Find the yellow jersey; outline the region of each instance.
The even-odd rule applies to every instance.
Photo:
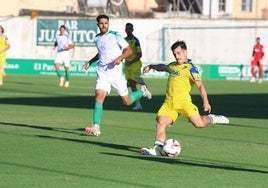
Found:
[[[190,58],[187,63],[181,64],[181,65],[176,62],[172,62],[168,65],[167,66],[167,70],[165,70],[169,73],[166,92],[166,97],[165,102],[169,104],[173,104],[171,105],[176,108],[180,108],[185,104],[183,103],[191,101],[190,91],[196,80],[201,80],[201,77],[197,68],[191,61]]]
[[[9,43],[8,39],[7,38],[5,35],[0,35],[0,50],[4,50],[7,46]],[[6,62],[6,52],[4,52],[0,54],[0,67],[1,67],[5,66]]]
[[[128,58],[127,56],[126,60],[129,61],[133,60],[136,56],[137,53],[141,53],[141,49],[139,40],[134,36],[130,39],[126,38],[125,39],[128,43],[130,47],[132,49],[132,53]]]
[[[6,48],[6,47],[9,43],[8,38],[4,35],[0,35],[0,50],[2,50]]]

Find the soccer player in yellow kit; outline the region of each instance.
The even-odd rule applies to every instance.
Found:
[[[127,35],[125,38],[129,45],[132,50],[132,54],[129,57],[125,58],[125,65],[123,70],[125,74],[127,81],[128,87],[130,87],[132,91],[133,92],[137,91],[137,83],[141,84],[142,86],[146,86],[145,82],[144,82],[143,78],[139,77],[141,76],[141,72],[142,62],[141,63],[142,51],[140,45],[140,43],[137,37],[133,35],[134,27],[133,29],[133,24],[129,23],[128,22],[125,26],[125,31]],[[139,100],[135,102],[136,104],[133,109],[134,110],[141,110],[142,108],[142,104],[141,106],[140,100]]]
[[[4,29],[1,25],[0,28],[0,86],[4,85],[3,84],[3,77],[6,75],[4,70],[6,63],[6,51],[10,48],[10,44],[8,39],[4,34]]]
[[[167,65],[163,64],[151,65],[144,67],[144,72],[146,73],[153,69],[159,71],[164,71],[169,73],[166,92],[166,97],[164,102],[158,112],[157,116],[156,131],[156,135],[154,144],[154,148],[141,148],[141,153],[144,155],[154,155],[152,156],[164,155],[164,152],[162,151],[164,143],[166,139],[166,131],[167,127],[173,124],[180,115],[182,115],[186,118],[197,128],[201,128],[205,127],[210,124],[228,124],[229,120],[225,117],[221,115],[216,115],[212,114],[206,115],[200,115],[198,109],[192,102],[190,92],[194,84],[198,87],[201,97],[203,101],[203,107],[204,111],[210,113],[211,109],[204,84],[203,83],[200,75],[197,68],[194,65],[191,60],[187,58],[187,47],[185,41],[177,41],[172,45],[171,49],[176,60]]]

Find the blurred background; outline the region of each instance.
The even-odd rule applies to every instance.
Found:
[[[250,65],[252,52],[256,37],[260,37],[265,48],[268,44],[268,0],[143,0],[50,0],[46,1],[38,0],[12,0],[6,1],[2,0],[0,8],[0,23],[5,29],[5,33],[11,43],[11,47],[7,54],[7,73],[24,73],[26,69],[35,74],[53,74],[53,61],[55,53],[52,49],[54,38],[59,26],[63,24],[67,26],[68,32],[77,47],[71,52],[73,64],[73,71],[80,75],[80,64],[93,56],[96,52],[93,40],[98,31],[95,18],[100,14],[106,14],[110,16],[110,29],[119,31],[125,37],[124,27],[127,22],[131,22],[134,26],[134,35],[140,39],[143,55],[143,64],[174,61],[169,47],[177,40],[186,40],[190,56],[196,64],[200,66],[200,70],[207,69],[216,73],[204,75],[208,78],[223,79],[248,79],[250,75]],[[268,77],[266,55],[264,65],[264,81]]]

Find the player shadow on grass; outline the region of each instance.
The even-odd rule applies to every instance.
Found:
[[[268,171],[238,166],[233,165],[229,164],[222,164],[222,162],[219,163],[202,161],[188,160],[178,158],[180,157],[172,158],[165,156],[145,156],[140,154],[140,156],[134,155],[128,155],[116,153],[113,153],[101,152],[101,154],[110,155],[120,157],[127,157],[129,158],[142,160],[154,162],[158,162],[177,165],[192,166],[208,168],[218,169],[234,171],[241,171],[255,173],[261,173],[268,174]],[[44,139],[52,139],[65,141],[72,142],[76,142],[84,144],[92,144],[97,145],[103,147],[111,148],[126,151],[130,151],[134,153],[135,154],[139,154],[139,152],[140,148],[138,147],[126,145],[109,143],[102,142],[89,140],[82,140],[70,138],[66,138],[58,137],[43,135],[35,135],[38,137]]]
[[[172,164],[176,164],[188,166],[195,166],[207,168],[221,169],[223,170],[240,171],[256,173],[261,173],[268,174],[268,171],[255,169],[236,166],[228,164],[222,164],[222,162],[219,164],[210,162],[189,160],[181,159],[177,157],[178,158],[171,158],[163,156],[159,157],[145,156],[139,155],[141,156],[133,155],[127,155],[115,153],[107,153],[103,152],[102,154],[111,155],[121,157],[125,157],[142,160]],[[35,136],[42,139],[51,139],[71,142],[75,142],[83,144],[89,144],[87,145],[93,144],[98,146],[116,149],[126,151],[130,151],[136,154],[138,154],[140,148],[138,147],[127,145],[118,144],[101,142],[97,141],[68,138],[58,137],[46,135],[33,135]],[[0,125],[23,127],[43,130],[48,131],[53,131],[65,133],[68,133],[80,135],[82,134],[75,131],[82,131],[79,129],[72,129],[56,128],[40,126],[24,124],[10,123],[0,122]]]
[[[267,107],[268,105],[267,94],[220,94],[216,95],[209,95],[210,103],[212,107],[212,113],[217,114],[221,114],[230,117],[252,118],[261,119],[268,119]],[[59,97],[27,97],[7,98],[0,98],[0,104],[26,105],[49,107],[77,108],[94,109],[94,96],[61,96]],[[161,95],[153,95],[153,97],[150,101],[144,98],[143,97],[141,101],[143,106],[142,112],[156,113],[164,100],[165,96]],[[104,106],[104,110],[123,111],[132,111],[133,113],[132,106],[125,106],[123,105],[119,96],[108,96],[105,101]],[[203,104],[200,95],[193,95],[192,100],[198,107],[201,114],[205,114],[202,109]]]
[[[14,123],[0,122],[0,126],[3,125],[7,126],[24,127],[29,128],[42,130],[47,131],[52,131],[66,133],[78,135],[84,135],[86,134],[82,134],[81,131],[85,130],[83,129],[69,129],[63,128],[51,127],[43,126],[33,125],[18,123]]]
[[[137,147],[126,145],[110,143],[101,142],[97,141],[87,140],[83,140],[71,138],[65,138],[52,136],[44,135],[35,135],[39,138],[46,139],[52,139],[66,141],[71,142],[75,142],[84,144],[88,144],[88,145],[92,144],[97,145],[103,147],[111,148],[116,149],[127,151],[131,151],[135,153],[137,153],[140,149],[141,148]]]
[[[65,141],[82,143],[85,144],[92,144],[97,145],[103,147],[118,149],[123,150],[127,150],[132,151],[136,153],[140,148],[132,146],[119,144],[108,143],[95,141],[87,140],[83,140],[71,138],[67,138],[51,136],[47,135],[32,135],[39,138],[46,139],[52,139]],[[87,136],[84,132],[82,135],[81,131],[83,130],[79,129],[72,129],[58,128],[41,126],[31,125],[26,124],[10,123],[0,122],[0,127],[1,125],[10,126],[23,127],[41,130],[48,131],[53,131],[58,132],[71,134],[75,134],[81,136]]]
[[[255,173],[259,173],[268,174],[268,171],[264,170],[255,169],[238,166],[227,164],[222,164],[222,162],[218,163],[215,163],[203,161],[199,161],[182,159],[178,157],[173,158],[165,156],[146,156],[140,155],[142,156],[132,155],[128,155],[115,153],[111,153],[103,152],[103,154],[120,157],[124,157],[141,160],[152,162],[166,163],[168,164],[184,166],[190,166],[208,168],[217,169],[234,171],[238,171]]]

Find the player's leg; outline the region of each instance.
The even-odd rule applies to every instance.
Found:
[[[100,129],[100,125],[103,115],[103,104],[106,97],[107,93],[105,90],[97,89],[95,92],[95,103],[93,115],[93,126],[91,127],[86,127],[85,130],[87,134],[92,135],[99,136],[101,134]]]
[[[185,103],[184,107],[181,111],[182,115],[187,118],[188,118],[191,123],[197,128],[203,128],[210,124],[228,124],[229,122],[228,118],[224,117],[226,116],[210,114],[206,116],[207,115],[200,115],[198,109],[191,101]]]
[[[4,85],[3,84],[3,82],[4,72],[5,60],[4,56],[0,54],[0,86]]]
[[[69,67],[66,66],[64,67],[65,71],[65,80],[64,87],[69,87],[70,74]]]
[[[96,82],[95,89],[95,103],[93,115],[93,126],[91,127],[86,127],[85,130],[87,134],[91,135],[95,135],[97,136],[101,134],[100,130],[100,126],[103,115],[103,104],[108,93],[110,93],[111,87],[109,83],[106,78],[102,75],[102,76],[99,75]]]
[[[134,92],[132,92],[128,95],[123,94],[119,92],[118,93],[120,96],[122,100],[123,104],[128,106],[139,100],[142,96],[144,97],[148,97],[146,98],[151,99],[151,94],[149,90],[145,87],[144,87],[140,90],[138,90]]]
[[[169,127],[173,122],[171,117],[167,116],[158,116],[156,126],[156,134],[153,148],[141,148],[141,153],[144,155],[153,155],[158,156],[163,155],[163,149],[164,143],[166,139],[166,131],[167,127]]]
[[[147,86],[143,78],[141,77],[139,77],[138,84],[142,85],[146,85]]]
[[[137,90],[137,85],[136,87],[137,83],[135,80],[133,80],[129,79],[128,81],[129,87],[130,87],[132,92],[136,92]],[[131,109],[136,110],[141,110],[142,108],[142,106],[140,100],[138,100],[134,103],[136,103],[134,107]]]
[[[259,73],[259,83],[262,83],[263,73],[263,66],[261,62],[260,61],[258,65]]]
[[[93,118],[93,123],[99,125],[100,125],[103,114],[103,104],[107,94],[107,91],[101,89],[97,89],[95,92],[95,104]]]
[[[65,80],[64,87],[69,87],[70,75],[69,66],[70,68],[70,61],[69,52],[67,51],[62,53],[64,53],[63,59],[64,57],[63,62],[64,62],[65,76]]]
[[[58,75],[56,76],[60,79],[59,84],[59,86],[62,87],[64,86],[64,78],[60,70],[60,67],[63,61],[62,56],[62,54],[61,53],[57,53],[56,56],[54,65],[56,74]]]
[[[202,128],[210,124],[210,119],[205,116],[201,116],[199,113],[199,111],[196,105],[195,105],[190,101],[185,101],[184,105],[182,109],[180,109],[180,113],[186,118],[188,118],[191,123],[197,128]]]
[[[196,115],[192,115],[189,117],[189,121],[197,128],[203,128],[210,124],[211,123],[210,119],[206,116],[202,116],[199,114],[194,114]]]
[[[252,77],[250,81],[252,83],[256,81],[256,70],[257,66],[256,65],[256,61],[252,61],[251,66],[251,73]]]
[[[4,85],[3,84],[3,68],[4,67],[0,66],[0,86]]]
[[[57,62],[55,62],[54,67],[55,67],[55,71],[58,77],[61,78],[62,76],[61,72],[60,71],[60,67],[61,63]]]
[[[156,134],[153,148],[141,148],[141,153],[145,155],[163,155],[163,149],[164,143],[166,139],[166,129],[175,122],[178,117],[178,112],[169,105],[165,103],[164,103],[159,110],[158,113],[157,121],[156,126]]]
[[[115,79],[114,77],[112,81],[111,80],[111,85],[115,90],[121,98],[123,103],[123,104],[128,106],[132,104],[134,102],[138,100],[143,96],[148,98],[149,100],[150,98],[150,92],[145,88],[138,90],[134,92],[128,93],[127,81],[125,77],[124,76],[120,74],[121,75],[117,75]]]
[[[210,114],[206,116],[207,115],[202,115],[202,116],[198,114],[194,115],[193,115],[189,117],[190,122],[197,128],[203,128],[210,124],[229,124],[229,119],[226,117],[222,115],[218,115]]]
[[[62,87],[64,86],[64,78],[62,74],[61,75],[60,66],[61,64],[57,62],[53,65],[55,66],[55,70],[57,75],[60,80],[59,82],[59,86]]]
[[[128,67],[128,82],[130,89],[131,87],[132,92],[136,92],[137,90],[137,83],[140,77],[141,73],[141,65],[142,67],[141,61],[139,61],[132,64]],[[142,109],[141,102],[140,100],[136,100],[135,105],[133,109],[134,110],[140,110]],[[145,87],[147,90],[146,86]]]

